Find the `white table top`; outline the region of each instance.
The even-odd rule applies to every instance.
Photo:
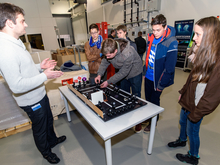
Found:
[[[110,120],[105,122],[99,117],[82,101],[75,94],[69,90],[67,86],[61,86],[63,87],[59,87],[59,89],[64,96],[70,101],[77,110],[91,126],[101,137],[103,140],[107,140],[122,132],[158,114],[165,110],[163,109],[165,108],[160,107],[149,102],[148,103],[148,104],[137,109]]]

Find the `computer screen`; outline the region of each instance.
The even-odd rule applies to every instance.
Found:
[[[175,21],[175,27],[174,25],[176,32],[176,36],[177,40],[190,40],[192,35],[193,30],[194,20],[181,20],[179,21]]]

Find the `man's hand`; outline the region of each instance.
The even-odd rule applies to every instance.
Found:
[[[49,58],[47,58],[43,60],[40,65],[41,69],[45,69],[53,67],[52,69],[56,66],[57,62],[54,61],[56,60],[49,60]]]
[[[99,86],[102,88],[106,88],[108,86],[108,82],[106,81],[105,81]]]
[[[100,83],[101,77],[99,74],[95,79],[95,83],[98,84],[96,83]]]
[[[57,78],[63,75],[63,72],[59,71],[55,71],[51,70],[55,67],[53,66],[51,67],[46,69],[44,72],[47,77],[47,79],[52,79]]]

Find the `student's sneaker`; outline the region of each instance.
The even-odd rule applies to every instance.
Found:
[[[52,164],[56,164],[60,162],[60,160],[57,156],[56,154],[51,152],[50,154],[43,156],[48,162]]]
[[[199,158],[196,157],[189,154],[190,153],[183,155],[185,154],[182,154],[178,153],[177,155],[176,153],[176,158],[180,161],[186,163],[194,165],[197,165],[199,161]]]
[[[57,138],[57,142],[54,144],[50,146],[52,148],[56,146],[56,145],[65,141],[66,140],[66,136],[64,135],[62,136]]]
[[[140,133],[142,129],[142,125],[141,124],[137,124],[139,125],[136,125],[134,130],[136,133]]]
[[[151,125],[149,125],[144,128],[144,133],[149,133],[151,128]]]
[[[176,141],[168,143],[168,147],[170,147],[175,148],[179,146],[182,147],[186,146],[186,142],[188,141],[181,141],[180,137],[179,139],[176,140]]]

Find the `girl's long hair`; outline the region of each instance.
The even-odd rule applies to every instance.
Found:
[[[202,40],[198,49],[196,52],[193,68],[192,73],[192,81],[198,81],[203,83],[207,83],[218,59],[220,54],[220,21],[215,17],[205,17],[207,18],[203,18],[196,22],[196,26],[197,25],[201,27],[203,31],[203,35]],[[200,75],[203,76],[199,80]]]

